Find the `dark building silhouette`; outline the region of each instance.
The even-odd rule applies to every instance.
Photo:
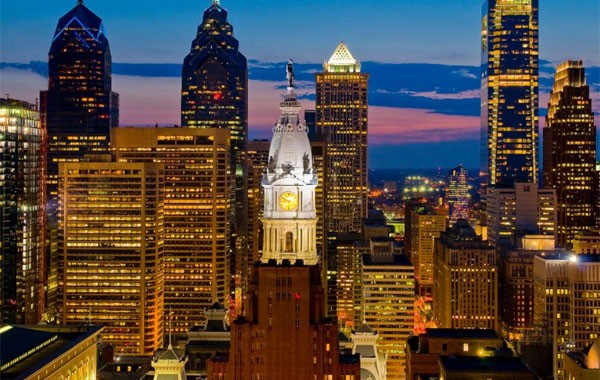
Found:
[[[232,245],[233,250],[232,271],[235,275],[236,298],[240,297],[247,273],[246,259],[247,255],[247,182],[245,164],[245,157],[248,129],[247,120],[248,111],[247,60],[238,50],[238,40],[234,38],[232,25],[227,21],[228,11],[220,5],[220,1],[213,0],[211,6],[204,11],[202,23],[198,27],[196,38],[192,42],[190,53],[185,57],[182,70],[181,127],[198,128],[225,128],[230,130],[231,138],[231,172],[235,177],[235,184],[231,196],[233,204],[231,222]]]
[[[578,232],[588,230],[595,227],[596,207],[598,193],[596,169],[596,132],[589,90],[585,77],[585,72],[582,61],[566,61],[557,67],[553,87],[550,98],[543,139],[543,169],[545,187],[556,189],[557,205],[557,244],[563,247],[572,246],[573,239]]]
[[[482,56],[481,73],[481,169],[483,185],[509,187],[515,182],[537,182],[538,160],[538,0],[511,1],[495,0],[484,0],[482,14],[481,49]]]

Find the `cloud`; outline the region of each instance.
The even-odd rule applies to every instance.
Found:
[[[394,94],[407,95],[413,97],[422,97],[437,100],[452,100],[471,99],[480,98],[480,89],[476,89],[468,90],[452,93],[441,93],[436,90],[430,91],[411,91],[407,89],[402,89],[398,91],[390,91],[383,89],[377,89],[376,92],[383,94]]]
[[[477,76],[474,74],[465,69],[458,69],[460,70],[456,70],[452,71],[452,74],[455,74],[465,78],[476,79],[477,79]]]

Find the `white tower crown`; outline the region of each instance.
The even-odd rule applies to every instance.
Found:
[[[274,259],[278,263],[288,259],[291,263],[302,259],[307,266],[317,264],[318,260],[316,249],[316,227],[315,190],[317,183],[317,178],[313,163],[310,143],[308,139],[308,130],[300,116],[301,106],[294,91],[294,75],[291,59],[287,66],[288,89],[284,99],[280,104],[281,115],[273,130],[273,137],[270,148],[268,165],[262,181],[265,196],[263,224],[264,230],[263,253],[261,260],[264,264]]]

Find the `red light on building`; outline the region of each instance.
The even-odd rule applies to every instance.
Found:
[[[218,91],[214,93],[213,98],[215,101],[219,101],[222,100],[222,93],[219,91]]]

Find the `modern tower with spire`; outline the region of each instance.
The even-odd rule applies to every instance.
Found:
[[[316,73],[316,119],[317,129],[327,140],[328,157],[325,164],[325,176],[327,180],[327,187],[325,191],[327,199],[324,233],[361,232],[362,222],[367,215],[368,170],[367,165],[367,146],[368,106],[367,102],[368,86],[368,74],[361,72],[361,63],[354,58],[345,44],[341,41],[328,61],[323,63],[323,73]]]
[[[265,192],[263,224],[264,228],[263,255],[254,268],[246,299],[245,315],[237,318],[231,325],[231,343],[229,353],[213,357],[208,366],[208,378],[241,379],[337,379],[360,378],[360,364],[358,355],[340,355],[338,340],[338,326],[334,321],[325,318],[324,295],[318,254],[316,248],[316,229],[317,225],[315,191],[317,184],[317,176],[314,170],[307,128],[300,115],[301,108],[294,91],[293,67],[291,61],[287,67],[288,88],[280,105],[281,115],[273,130],[268,162],[262,183]]]
[[[245,166],[245,156],[248,132],[248,81],[247,60],[239,50],[239,42],[233,35],[233,27],[228,21],[228,11],[220,5],[220,0],[212,0],[211,4],[205,11],[189,53],[184,59],[182,71],[181,122],[182,127],[195,128],[220,128],[229,129],[231,136],[231,174],[235,179],[231,196],[232,206],[231,224],[229,228],[231,235],[231,247],[233,251],[232,274],[236,276],[235,286],[239,291],[247,276],[246,260],[247,250],[247,182]]]

